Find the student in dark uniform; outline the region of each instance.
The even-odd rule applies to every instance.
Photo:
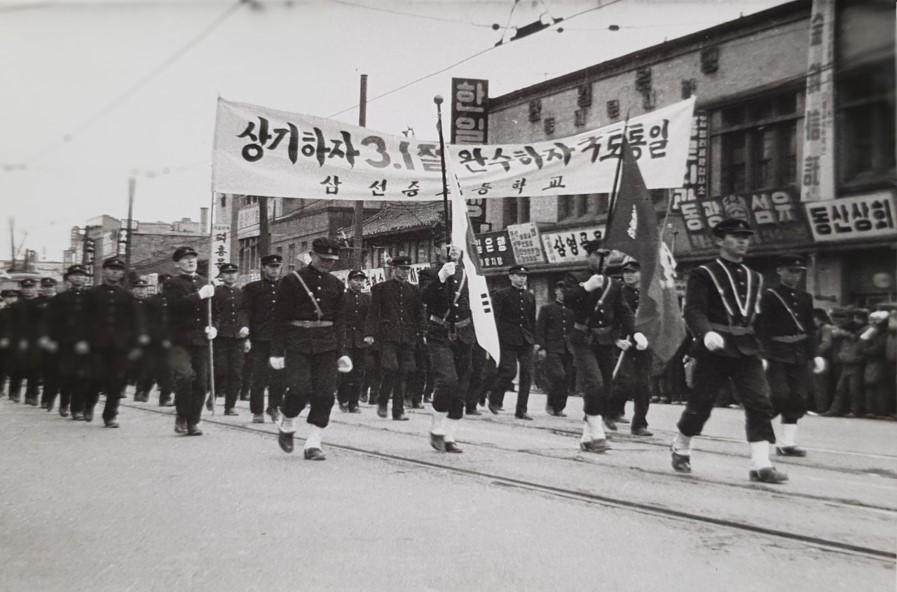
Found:
[[[582,245],[588,256],[589,270],[584,274],[578,275],[570,274],[565,281],[564,305],[574,311],[574,327],[569,339],[573,349],[576,372],[583,385],[584,407],[585,415],[580,447],[584,451],[602,453],[609,449],[604,427],[615,430],[616,426],[606,417],[609,398],[612,394],[612,378],[616,347],[623,341],[633,340],[641,347],[648,346],[644,335],[634,331],[634,315],[622,293],[622,283],[603,274],[603,263],[608,251],[602,248],[600,240],[591,240]]]
[[[278,281],[281,273],[282,257],[278,255],[267,255],[261,258],[262,278],[246,285],[243,289],[243,307],[249,323],[251,380],[250,409],[253,416],[253,423],[264,423],[263,413],[267,413],[275,423],[278,418],[278,409],[283,398],[285,376],[283,370],[277,370],[270,367],[269,363],[271,343],[274,329],[273,324],[274,313],[278,300]],[[266,388],[268,392],[268,404],[265,408],[265,392]]]
[[[146,351],[146,375],[139,380],[138,388],[148,393],[155,382],[159,390],[159,407],[170,407],[174,405],[172,398],[173,386],[173,377],[170,364],[169,356],[172,343],[171,338],[171,311],[167,296],[164,290],[165,283],[172,277],[167,274],[158,275],[157,292],[149,298],[150,325],[149,327],[150,343]]]
[[[15,351],[14,382],[10,389],[10,397],[14,402],[19,402],[22,382],[26,383],[25,404],[37,406],[40,377],[41,348],[39,344],[42,328],[45,304],[39,297],[36,279],[26,278],[20,281],[20,299],[11,307],[12,327],[12,343]]]
[[[89,277],[87,270],[81,265],[72,265],[67,270],[64,277],[69,286],[67,290],[56,296],[50,303],[47,310],[47,326],[48,336],[57,346],[58,369],[61,393],[59,412],[62,417],[66,417],[71,409],[72,420],[83,420],[90,375],[89,339],[90,339],[92,319],[88,317],[88,289],[86,288]]]
[[[465,410],[465,397],[468,389],[471,367],[471,352],[475,337],[468,297],[467,278],[461,261],[462,251],[453,246],[437,274],[437,279],[429,283],[423,292],[422,299],[428,310],[428,323],[426,335],[431,367],[434,374],[433,411],[430,433],[430,444],[437,452],[462,453],[456,441],[457,432]]]
[[[569,342],[574,323],[574,311],[563,305],[565,282],[556,282],[554,289],[554,301],[542,306],[539,311],[536,326],[535,337],[538,350],[537,355],[543,363],[544,372],[548,385],[546,414],[566,418],[564,411],[569,394],[568,389],[573,368],[573,349]]]
[[[364,384],[365,370],[365,361],[368,345],[365,341],[365,325],[371,301],[371,295],[362,291],[367,276],[360,270],[352,270],[348,276],[348,285],[340,314],[342,319],[345,335],[343,340],[348,354],[353,361],[353,370],[340,377],[337,397],[341,411],[355,413],[360,413],[359,402],[359,394]]]
[[[172,343],[169,353],[170,364],[173,377],[177,415],[175,426],[175,433],[198,436],[203,433],[199,425],[209,381],[209,360],[208,341],[215,339],[217,332],[214,326],[208,326],[208,304],[206,300],[214,297],[215,287],[203,277],[197,274],[197,252],[191,247],[178,247],[172,257],[181,273],[165,282],[164,291],[170,306]]]
[[[274,369],[287,369],[287,391],[282,407],[282,420],[278,425],[278,441],[282,450],[289,453],[293,451],[296,418],[306,406],[310,405],[307,422],[311,425],[304,449],[304,457],[308,460],[325,460],[321,442],[323,431],[328,425],[336,387],[338,371],[347,373],[352,371],[352,361],[346,353],[341,314],[345,292],[344,284],[329,272],[339,257],[339,244],[329,238],[317,238],[312,243],[311,264],[284,277],[279,284],[270,362]]]
[[[106,428],[119,428],[117,419],[119,403],[125,389],[127,365],[136,358],[138,339],[144,333],[137,325],[134,301],[130,293],[121,285],[125,274],[125,263],[116,256],[102,262],[102,284],[90,288],[87,295],[87,316],[90,320],[88,341],[90,357],[90,375],[84,411],[84,421],[91,421],[101,390],[106,398],[102,417]]]
[[[774,414],[760,355],[760,346],[754,328],[756,317],[760,311],[763,277],[743,264],[753,231],[745,220],[729,218],[721,221],[712,229],[720,256],[709,264],[700,266],[689,274],[684,311],[685,322],[695,342],[690,356],[696,359],[693,387],[678,424],[678,433],[672,444],[672,466],[678,472],[690,472],[691,440],[701,432],[712,411],[715,399],[722,385],[731,380],[743,404],[746,418],[746,435],[751,448],[751,469],[748,474],[752,481],[779,483],[787,480],[788,476],[772,467],[769,446],[776,441],[771,421]]]
[[[511,388],[514,377],[519,373],[518,395],[516,404],[515,417],[524,420],[532,420],[527,411],[529,393],[532,381],[533,365],[533,346],[535,342],[535,298],[526,288],[528,271],[522,264],[509,267],[508,274],[511,286],[494,291],[492,302],[501,350],[498,371],[489,393],[489,410],[494,414],[498,414],[502,406],[505,392]]]
[[[129,382],[133,381],[135,387],[134,402],[147,402],[149,398],[149,391],[152,385],[146,386],[146,377],[150,371],[151,363],[150,359],[152,311],[152,307],[149,298],[149,282],[144,278],[138,278],[132,283],[131,292],[134,301],[135,317],[136,325],[142,329],[138,344],[140,351],[139,357],[132,362],[132,368]]]
[[[216,393],[223,393],[225,401],[225,415],[234,416],[239,415],[234,409],[242,383],[242,371],[244,355],[244,343],[249,334],[248,318],[242,302],[243,298],[242,290],[236,286],[238,266],[231,263],[224,263],[219,268],[219,277],[223,283],[216,287],[213,302],[213,323],[218,332],[214,344],[214,360],[216,385]]]
[[[57,279],[46,277],[40,280],[40,293],[39,298],[43,309],[41,329],[41,336],[38,342],[41,352],[40,368],[42,388],[40,403],[42,408],[49,412],[53,410],[56,398],[59,394],[59,368],[58,345],[49,335],[47,314],[50,303],[57,295]]]
[[[4,289],[0,294],[2,301],[0,304],[0,395],[2,395],[7,379],[12,380],[13,359],[14,351],[12,344],[12,318],[11,313],[12,307],[18,299],[18,291],[11,289]],[[10,387],[10,396],[13,390]]]
[[[382,372],[380,390],[378,396],[378,416],[386,418],[388,411],[389,398],[392,397],[392,420],[403,421],[409,419],[404,413],[404,398],[407,378],[415,371],[415,349],[421,338],[423,327],[423,305],[418,287],[408,281],[411,262],[407,256],[396,256],[389,262],[393,275],[391,279],[374,285],[371,291],[371,303],[366,322],[365,343],[378,344],[380,368]]]
[[[761,341],[772,406],[775,413],[782,416],[782,436],[776,449],[778,456],[806,456],[806,451],[797,446],[797,422],[806,413],[810,384],[809,364],[812,359],[816,371],[821,372],[825,366],[824,359],[816,355],[816,330],[813,317],[813,297],[807,292],[800,289],[799,285],[806,267],[803,258],[793,255],[779,257],[776,270],[780,280],[778,286],[764,291],[760,305],[761,313],[757,319],[756,328]]]

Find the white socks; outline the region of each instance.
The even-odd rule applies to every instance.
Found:
[[[431,419],[431,426],[430,433],[436,435],[446,435],[446,431],[445,424],[447,420],[447,413],[438,412],[433,408]]]
[[[606,439],[606,435],[604,430],[602,418],[600,415],[587,415],[583,425],[583,433],[581,437],[581,442],[587,442],[598,439]]]
[[[796,442],[797,424],[782,424],[782,435],[780,439],[780,445],[783,447],[791,447],[796,446]]]
[[[759,470],[757,469],[768,468],[772,466],[769,456],[769,451],[770,449],[769,442],[764,440],[765,441],[754,442],[750,442],[751,454],[751,463],[752,469]]]
[[[691,455],[691,442],[692,438],[683,434],[678,431],[673,441],[673,450],[678,454],[689,456]]]
[[[461,419],[457,419],[445,418],[445,436],[444,438],[445,442],[450,442],[454,443],[456,434],[460,424]]]
[[[281,420],[278,426],[279,431],[285,433],[295,433],[296,430],[294,422],[295,418],[288,418],[281,414]]]
[[[321,437],[324,429],[314,425],[310,425],[310,429],[304,448],[306,449],[315,448],[322,449]]]

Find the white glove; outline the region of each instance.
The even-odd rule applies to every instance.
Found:
[[[632,337],[636,345],[636,349],[640,351],[644,351],[648,346],[648,341],[644,334],[640,332],[635,332]]]
[[[889,311],[875,311],[869,314],[869,319],[870,323],[877,324],[883,322],[889,318]]]
[[[438,277],[441,283],[445,283],[449,277],[453,276],[456,271],[456,263],[451,261],[445,263],[439,271],[438,273]]]
[[[342,355],[337,361],[337,368],[338,372],[343,373],[350,373],[353,369],[353,364],[351,358],[347,355]]]
[[[617,339],[615,343],[617,348],[623,351],[627,351],[631,346],[631,342],[627,339]]]
[[[210,284],[206,284],[199,289],[199,295],[201,299],[205,299],[212,298],[214,295],[215,290],[214,286]]]
[[[244,353],[249,353],[251,350],[251,342],[248,338],[244,343],[243,350],[244,348]]]
[[[149,335],[145,334],[143,334],[138,337],[138,344],[142,346],[144,346],[150,343],[150,339]]]
[[[87,342],[82,340],[75,343],[74,348],[75,353],[82,355],[89,353],[89,346]]]
[[[764,371],[766,371],[767,370],[769,365],[767,360],[763,358],[761,358],[761,364]]]
[[[710,351],[716,351],[724,349],[725,345],[724,339],[719,333],[712,331],[705,333],[703,341],[706,348]]]
[[[873,326],[868,328],[860,335],[859,339],[866,341],[873,339],[876,335],[878,331],[877,328]]]
[[[5,338],[0,338],[0,348],[4,348],[4,349],[8,347],[10,342],[8,338],[4,337]]]
[[[214,327],[208,326],[204,329],[207,339],[210,340],[214,340],[217,336],[217,329]]]
[[[370,345],[374,344],[375,338],[372,336],[365,336],[363,340],[365,344]]]
[[[244,338],[248,337],[249,333],[249,328],[247,327],[241,327],[239,331],[238,336],[240,338]]]
[[[604,281],[603,275],[599,274],[593,274],[589,279],[584,282],[580,284],[585,290],[587,292],[592,292],[599,288],[603,285]]]
[[[39,348],[50,351],[52,346],[52,343],[49,337],[43,336],[39,338],[38,342]]]
[[[283,370],[285,366],[284,357],[270,357],[269,362],[270,366],[275,370]]]
[[[820,374],[825,371],[827,364],[825,358],[820,356],[816,356],[813,360],[813,374]]]

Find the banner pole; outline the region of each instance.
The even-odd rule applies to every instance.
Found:
[[[210,390],[206,405],[214,417],[215,414],[215,407],[216,391],[214,365],[214,357],[213,340],[207,339],[208,344],[209,362],[209,382]],[[213,189],[211,193],[211,205],[209,219],[209,225],[210,253],[208,267],[208,279],[209,285],[214,285],[212,278],[212,270],[213,262],[212,251],[214,243],[214,219],[215,193]],[[213,328],[213,313],[212,306],[213,298],[207,299],[207,328]]]
[[[606,228],[610,228],[615,209],[618,191],[619,190],[618,185],[620,177],[623,159],[623,149],[622,144],[625,144],[627,140],[626,135],[628,128],[628,124],[630,117],[631,108],[627,110],[622,136],[623,137],[615,173],[609,205]]]
[[[444,239],[444,245],[451,245],[451,220],[449,216],[449,208],[445,151],[445,146],[442,122],[442,115],[441,106],[444,100],[441,95],[436,95],[433,100],[437,108],[437,129],[440,147],[441,170],[443,191],[443,209],[445,226]]]

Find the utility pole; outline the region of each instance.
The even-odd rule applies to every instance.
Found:
[[[10,237],[10,265],[9,269],[14,271],[15,267],[16,256],[15,241],[15,218],[10,215],[9,219]]]
[[[136,177],[132,175],[128,181],[128,208],[126,232],[125,259],[126,272],[125,281],[126,286],[130,286],[131,259],[132,247],[133,219],[133,208],[136,186]]]
[[[353,254],[353,265],[355,269],[361,269],[363,264],[363,230],[364,200],[356,200],[354,208]],[[366,127],[367,78],[367,74],[361,74],[360,83],[359,110],[359,127]]]

